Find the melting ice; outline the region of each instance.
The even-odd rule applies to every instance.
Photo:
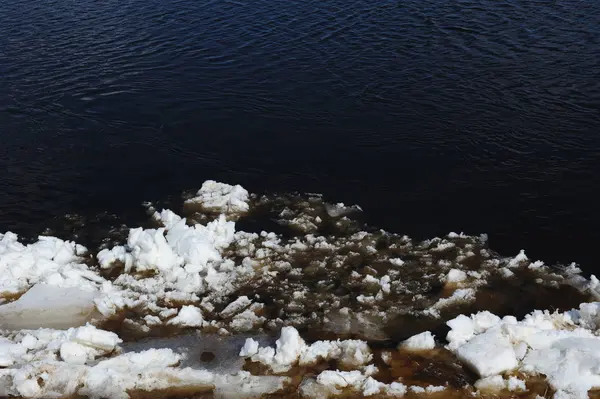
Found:
[[[185,200],[180,211],[152,209],[153,228],[132,227],[119,245],[93,249],[55,237],[44,236],[25,246],[13,232],[0,233],[0,395],[37,398],[77,395],[96,398],[152,397],[156,393],[185,397],[209,393],[217,397],[258,397],[269,394],[322,398],[342,396],[387,397],[451,395],[471,396],[552,395],[557,398],[579,398],[600,387],[600,323],[597,278],[585,279],[576,266],[552,267],[528,259],[524,251],[507,259],[487,248],[487,238],[451,233],[447,236],[414,243],[409,237],[371,228],[356,219],[361,207],[326,203],[319,195],[255,195],[240,187],[207,180],[195,194]],[[286,233],[236,230],[236,222],[274,220]]]

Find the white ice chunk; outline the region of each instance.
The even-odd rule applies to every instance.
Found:
[[[455,318],[450,320],[446,323],[451,329],[447,335],[447,339],[449,342],[448,348],[452,350],[457,348],[461,345],[465,343],[474,336],[475,329],[475,325],[472,319],[464,315],[460,315]]]
[[[184,305],[179,311],[178,315],[168,321],[168,324],[181,326],[184,327],[201,327],[204,321],[201,309],[192,305]]]
[[[425,332],[415,335],[402,342],[400,346],[405,349],[418,351],[419,350],[430,350],[435,348],[435,342],[434,337],[430,331],[425,331]]]
[[[261,397],[266,394],[272,393],[277,391],[283,389],[285,384],[291,380],[287,377],[271,376],[255,376],[246,371],[240,371],[235,374],[219,374],[215,375],[213,383],[215,387],[214,393],[216,398],[227,399],[252,399]]]
[[[528,261],[528,257],[526,255],[524,250],[520,250],[519,254],[508,262],[507,266],[510,267],[515,267],[519,266],[522,262]]]
[[[208,212],[226,214],[239,214],[248,212],[249,208],[249,192],[239,185],[234,186],[209,180],[207,180],[202,185],[195,197],[185,201],[189,204],[197,204],[201,206],[204,211]]]
[[[386,389],[386,393],[391,396],[397,397],[401,397],[405,395],[407,391],[407,386],[399,382],[393,382],[387,386]]]
[[[153,219],[161,223],[167,230],[171,228],[181,221],[183,219],[172,211],[167,209],[163,209],[160,213],[156,212],[152,215]]]
[[[239,356],[252,356],[252,361],[263,363],[276,372],[286,372],[296,363],[302,366],[314,364],[323,361],[338,360],[343,367],[357,368],[367,364],[374,358],[366,342],[358,340],[317,341],[309,347],[299,335],[296,329],[292,327],[284,327],[281,332],[281,336],[276,342],[276,349],[271,347],[258,348],[256,343],[248,340]]]
[[[456,354],[458,358],[469,366],[481,376],[486,377],[515,369],[518,365],[518,363],[515,352],[511,343],[498,329],[490,329],[484,333],[476,336],[456,350]]]
[[[6,367],[10,366],[17,361],[20,357],[26,353],[27,348],[22,345],[17,344],[5,338],[0,338],[0,367]]]
[[[221,260],[221,255],[219,249],[225,248],[233,241],[235,232],[235,223],[227,221],[223,214],[221,217],[211,222],[205,226],[201,225],[196,225],[193,227],[187,226],[184,219],[173,226],[167,233],[167,240],[174,250],[178,254],[184,259],[187,264],[205,266],[208,262]]]
[[[445,298],[441,298],[429,308],[424,311],[427,314],[436,317],[440,317],[440,310],[450,306],[465,302],[470,302],[475,300],[476,289],[472,288],[462,288],[454,291],[450,297]]]
[[[239,356],[244,357],[250,357],[258,353],[259,346],[258,342],[251,338],[247,338],[244,345],[240,351]]]
[[[398,258],[390,258],[388,261],[392,264],[396,266],[403,266],[405,263],[402,259]]]
[[[38,237],[38,241],[28,245],[24,245],[18,241],[18,236],[10,232],[0,235],[0,296],[11,294],[16,294],[24,292],[36,283],[44,283],[64,287],[74,287],[91,291],[96,290],[103,279],[89,269],[86,265],[82,264],[80,256],[86,252],[85,247],[69,241],[64,241],[55,237],[42,236]]]
[[[371,377],[367,377],[362,386],[362,391],[363,395],[367,397],[370,396],[378,394],[383,390],[385,389],[386,384],[383,383],[378,381]]]
[[[64,342],[60,347],[60,356],[66,363],[75,364],[85,364],[88,359],[89,348],[76,342]]]
[[[461,282],[467,279],[468,278],[467,273],[463,271],[458,269],[452,269],[448,272],[447,277],[447,282]]]
[[[475,384],[475,388],[479,390],[492,391],[499,391],[503,390],[516,391],[527,391],[526,385],[524,381],[514,376],[510,376],[508,379],[504,379],[501,375],[495,375],[478,380]]]
[[[262,316],[257,316],[255,312],[250,308],[234,316],[229,325],[234,331],[245,332],[252,330],[255,326],[261,324],[265,322],[266,318]]]
[[[292,327],[282,327],[280,338],[276,342],[276,352],[273,359],[273,363],[272,367],[275,372],[280,372],[289,370],[293,364],[297,361],[301,353],[304,349],[306,345],[296,329]]]
[[[349,371],[329,370],[325,370],[319,374],[317,378],[317,382],[322,385],[331,386],[338,388],[354,387],[359,388],[365,379],[365,376],[361,372],[357,370]]]
[[[325,209],[328,215],[332,217],[339,217],[353,213],[358,212],[362,212],[362,208],[357,205],[347,206],[343,203],[331,204],[325,202]]]
[[[164,233],[164,228],[154,229],[148,229],[136,228],[130,230],[127,244],[130,249],[135,266],[138,271],[151,270],[167,271],[182,264],[182,260],[173,250],[166,240]]]
[[[118,335],[112,332],[99,329],[92,325],[88,325],[81,327],[69,330],[69,334],[72,341],[79,343],[83,345],[107,351],[112,351],[118,344],[122,342]]]
[[[220,314],[221,317],[226,318],[230,317],[237,313],[241,310],[247,307],[251,304],[251,300],[246,296],[239,297],[228,305],[226,307]]]
[[[587,398],[587,391],[596,388],[600,388],[600,338],[587,338],[571,337],[558,340],[549,347],[529,352],[523,361],[523,370],[533,373],[541,373],[546,375],[547,380],[555,390],[560,390]]]
[[[180,386],[206,385],[208,390],[213,387],[214,375],[210,372],[202,370],[182,369],[173,368],[179,363],[181,356],[168,349],[152,349],[137,353],[129,353],[110,359],[101,361],[95,366],[89,369],[83,380],[83,387],[79,390],[79,394],[95,397],[101,397],[118,399],[123,398],[129,398],[128,391],[135,390],[151,391]]]
[[[456,354],[459,359],[471,367],[483,378],[475,386],[480,389],[496,390],[500,389],[522,390],[526,388],[523,381],[511,377],[506,381],[497,375],[516,369],[526,374],[537,375],[544,375],[549,385],[556,391],[555,398],[585,398],[589,390],[600,388],[600,339],[596,334],[600,304],[596,303],[580,304],[580,309],[562,313],[536,310],[527,315],[520,321],[511,316],[506,316],[502,319],[488,312],[481,312],[469,317],[462,315],[448,322],[451,329],[447,336],[449,343],[448,348]]]
[[[103,249],[97,253],[96,257],[101,267],[105,269],[113,266],[116,262],[120,262],[125,264],[125,271],[128,272],[131,266],[132,259],[128,259],[131,257],[123,246],[116,246],[111,249]]]

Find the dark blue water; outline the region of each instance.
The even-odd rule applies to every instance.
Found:
[[[0,0],[0,231],[34,232],[49,219],[67,212],[90,213],[105,211],[142,217],[139,201],[157,199],[194,187],[209,178],[246,185],[251,191],[323,191],[330,199],[361,203],[373,225],[419,237],[429,237],[450,231],[489,232],[492,247],[510,255],[525,247],[531,256],[549,260],[577,261],[594,272],[600,229],[600,3],[591,1],[469,0],[455,1],[421,0],[238,1],[170,0]]]

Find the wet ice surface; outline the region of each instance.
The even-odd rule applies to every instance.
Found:
[[[551,267],[529,259],[524,251],[505,259],[488,248],[486,235],[475,237],[455,233],[417,243],[407,237],[361,224],[359,206],[327,203],[318,195],[251,195],[241,187],[209,181],[170,210],[148,203],[149,222],[141,227],[116,226],[88,248],[69,240],[84,236],[85,223],[73,223],[73,236],[43,237],[27,244],[11,233],[0,234],[0,327],[4,329],[0,343],[0,395],[36,397],[79,395],[97,397],[194,396],[209,393],[221,398],[299,392],[303,397],[368,396],[389,397],[408,396],[521,395],[530,396],[581,397],[600,386],[600,360],[592,353],[599,345],[596,334],[600,321],[597,303],[587,303],[598,297],[598,279],[585,280],[575,265]]]
[[[126,342],[120,345],[124,352],[137,352],[154,348],[166,348],[171,349],[183,356],[179,366],[184,367],[201,368],[220,373],[234,373],[242,369],[245,360],[239,356],[240,350],[243,346],[247,337],[243,335],[221,336],[213,334],[196,334],[192,333],[160,338],[147,338],[136,341]],[[275,341],[267,336],[252,336],[254,340],[264,345],[270,345]]]

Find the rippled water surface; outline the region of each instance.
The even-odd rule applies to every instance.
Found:
[[[489,232],[492,247],[510,255],[525,247],[533,257],[563,261],[576,260],[594,272],[600,219],[597,195],[600,179],[600,3],[580,1],[465,0],[461,1],[399,0],[290,1],[78,0],[0,0],[0,227],[31,235],[50,218],[69,212],[94,214],[102,211],[144,217],[138,203],[197,187],[207,178],[242,184],[252,191],[321,191],[331,199],[362,204],[371,224],[419,237],[463,230],[470,233]]]

